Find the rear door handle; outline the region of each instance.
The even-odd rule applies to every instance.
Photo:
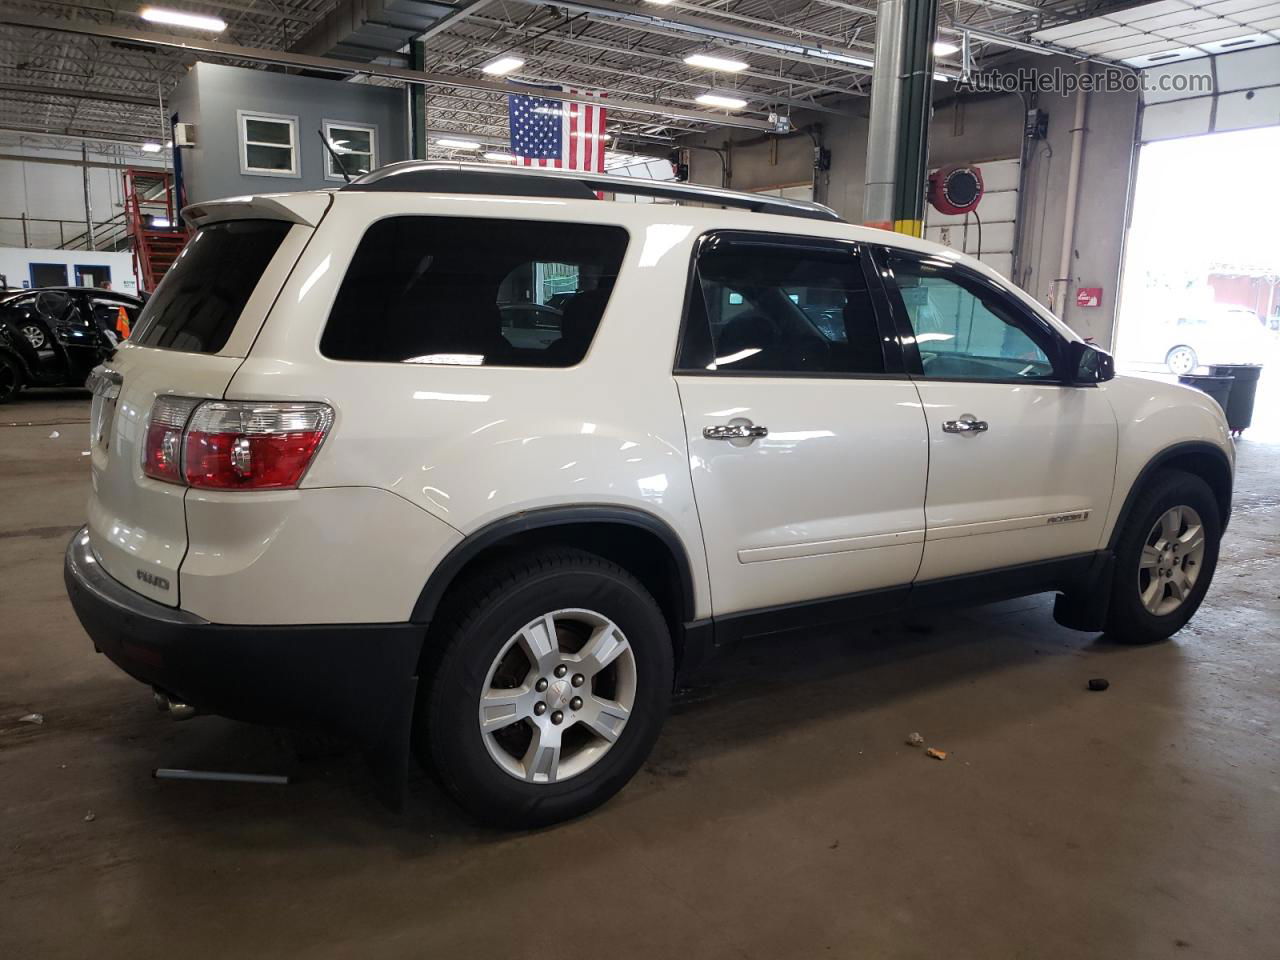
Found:
[[[985,432],[990,428],[987,421],[978,419],[970,414],[966,414],[955,420],[944,421],[942,425],[943,431],[948,433],[970,435]]]

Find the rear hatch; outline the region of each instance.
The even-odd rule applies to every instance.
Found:
[[[148,427],[157,398],[168,395],[197,399],[220,399],[249,350],[278,293],[330,203],[326,193],[221,201],[187,209],[186,216],[198,229],[146,305],[131,336],[89,380],[93,395],[90,423],[92,486],[89,507],[89,535],[95,557],[109,575],[137,592],[169,606],[179,605],[178,572],[187,548],[184,485],[153,479],[142,472]]]

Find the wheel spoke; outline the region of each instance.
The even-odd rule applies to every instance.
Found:
[[[618,632],[614,624],[610,623],[596,629],[578,654],[586,669],[593,675],[600,672],[628,649],[628,643]]]
[[[1169,586],[1171,595],[1179,604],[1185,600],[1190,590],[1190,585],[1185,574],[1180,570],[1167,581]]]
[[[1146,589],[1141,592],[1141,598],[1146,609],[1153,613],[1157,612],[1158,605],[1163,598],[1164,588],[1164,582],[1160,577],[1152,576]]]
[[[1182,520],[1182,508],[1175,506],[1167,511],[1161,519],[1162,533],[1164,540],[1171,542],[1177,540],[1181,534]]]
[[[1160,551],[1157,546],[1143,546],[1139,564],[1140,569],[1150,569],[1158,566],[1160,555]]]
[[[1203,524],[1189,525],[1187,530],[1178,540],[1178,547],[1188,555],[1192,555],[1203,547],[1204,543]]]
[[[600,738],[610,742],[616,741],[631,712],[622,704],[614,701],[592,696],[588,704],[584,705],[587,709],[579,714],[579,721]]]
[[[558,776],[561,748],[561,736],[560,729],[547,723],[534,723],[533,728],[533,736],[522,761],[527,781],[554,783]]]
[[[491,733],[504,728],[529,716],[531,711],[530,689],[525,686],[512,689],[489,689],[482,698],[480,712],[481,730],[485,733]]]
[[[524,629],[520,634],[522,643],[528,655],[536,666],[548,665],[558,652],[558,640],[553,616],[549,614]]]

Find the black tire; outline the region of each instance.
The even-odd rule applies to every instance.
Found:
[[[636,578],[620,567],[593,554],[573,548],[546,548],[505,559],[469,578],[447,596],[428,641],[438,649],[438,660],[423,672],[429,677],[415,719],[415,747],[420,759],[471,814],[483,822],[506,827],[533,828],[576,817],[604,803],[633,777],[652,749],[668,711],[673,685],[673,648],[667,624],[657,603]],[[585,608],[609,618],[622,632],[635,656],[635,691],[633,708],[616,740],[592,766],[555,783],[531,783],[511,775],[490,754],[478,724],[479,701],[494,662],[512,636],[538,617],[565,608]]]
[[[8,402],[14,399],[23,386],[24,378],[22,368],[14,358],[4,353],[0,353],[0,404]]]
[[[1158,473],[1136,500],[1117,541],[1115,569],[1106,632],[1108,638],[1125,643],[1142,644],[1165,640],[1184,626],[1197,611],[1211,583],[1218,559],[1221,523],[1217,502],[1208,484],[1200,477],[1181,471],[1169,470]],[[1140,596],[1140,561],[1143,549],[1156,523],[1166,512],[1176,506],[1189,506],[1198,513],[1204,530],[1205,551],[1194,586],[1178,608],[1159,617],[1147,609]]]

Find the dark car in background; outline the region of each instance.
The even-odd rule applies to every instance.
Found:
[[[0,292],[0,403],[9,401],[25,386],[83,386],[90,370],[108,356],[128,333],[140,313],[143,301],[127,294],[93,288],[59,287]]]

